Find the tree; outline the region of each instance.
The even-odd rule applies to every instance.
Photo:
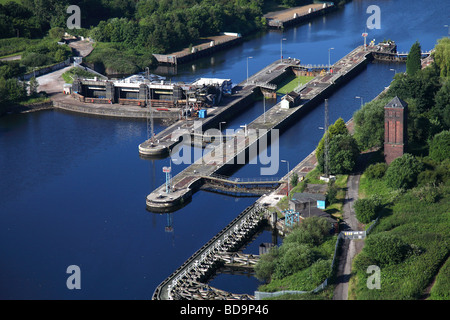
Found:
[[[37,90],[39,86],[39,84],[35,77],[34,76],[30,79],[29,84],[29,91],[30,96],[36,95],[38,91]]]
[[[313,262],[316,257],[316,255],[310,246],[305,244],[285,243],[280,247],[280,256],[275,267],[275,278],[280,279],[293,274],[298,271],[310,266]]]
[[[430,140],[429,154],[432,159],[438,162],[440,162],[450,157],[450,132],[448,129],[447,131],[443,131],[435,135],[431,141]]]
[[[329,172],[332,174],[343,174],[352,172],[356,164],[356,161],[359,154],[359,149],[357,145],[356,140],[349,134],[340,134],[333,137],[330,142],[329,147]]]
[[[291,177],[290,179],[290,183],[292,187],[293,187],[297,186],[298,182],[298,178],[299,178],[297,173],[295,172],[294,172]]]
[[[358,144],[361,150],[366,150],[375,147],[379,147],[383,145],[384,139],[384,107],[392,98],[387,96],[386,98],[378,99],[367,103],[360,109],[355,112],[353,116],[354,122],[354,137]]]
[[[417,179],[417,175],[423,170],[423,164],[412,155],[407,153],[405,153],[402,157],[396,158],[389,166],[386,172],[385,177],[386,184],[390,187],[396,189],[407,189],[413,187],[416,183]]]
[[[382,162],[379,163],[373,164],[372,164],[368,166],[364,173],[368,179],[372,179],[370,180],[377,179],[381,179],[384,175],[387,169],[387,164]]]
[[[434,59],[440,70],[440,73],[441,77],[449,77],[450,75],[450,39],[449,37],[445,37],[443,38],[438,40],[438,44],[435,46]]]
[[[258,280],[263,281],[269,282],[275,270],[276,262],[279,255],[279,252],[278,247],[273,247],[268,253],[261,255],[261,256],[259,260],[255,266],[255,275]]]
[[[358,220],[362,223],[366,224],[370,222],[375,219],[379,210],[381,206],[381,203],[378,198],[374,197],[370,197],[372,198],[364,198],[356,200],[355,203],[354,207],[356,216]]]
[[[348,130],[342,118],[340,118],[336,120],[336,122],[332,125],[330,125],[327,132],[325,132],[316,149],[316,156],[318,160],[319,167],[322,168],[321,171],[324,172],[324,160],[325,138],[328,133],[328,138],[329,146],[333,137],[333,136],[341,134],[348,134]]]
[[[418,41],[416,41],[411,47],[410,51],[407,57],[406,68],[406,73],[409,75],[414,76],[421,68],[421,47]]]
[[[436,94],[434,100],[435,100],[435,104],[431,111],[432,115],[436,117],[437,119],[441,119],[441,123],[446,127],[444,128],[450,128],[450,80],[447,80],[442,86]],[[450,55],[450,48],[449,50],[449,57]]]

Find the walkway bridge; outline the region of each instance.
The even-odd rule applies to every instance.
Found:
[[[277,188],[281,184],[286,182],[280,178],[272,177],[272,176],[265,178],[232,178],[216,174],[213,174],[208,176],[202,176],[203,182],[201,189],[214,192],[237,196],[241,196],[244,194],[256,196],[265,194]]]
[[[254,297],[249,295],[237,295],[213,288],[205,284],[215,272],[219,268],[228,262],[233,261],[234,265],[246,266],[247,260],[249,265],[256,263],[256,256],[251,257],[233,253],[241,248],[261,227],[264,220],[271,217],[272,213],[263,207],[256,204],[254,204],[243,211],[231,222],[215,236],[196,252],[181,266],[157,287],[152,296],[152,300],[205,299],[219,299],[223,300],[250,299],[254,299]]]

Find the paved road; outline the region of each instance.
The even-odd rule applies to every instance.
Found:
[[[363,172],[368,160],[371,156],[371,153],[366,153],[359,156],[355,170],[355,173],[350,175],[347,182],[347,191],[345,201],[343,208],[343,214],[344,226],[343,230],[349,230],[358,231],[363,230],[363,226],[357,221],[354,209],[354,203],[358,198],[359,182],[361,173]],[[353,258],[361,251],[364,245],[364,240],[355,239],[353,240],[346,239],[342,246],[342,254],[339,261],[337,276],[337,285],[334,292],[333,300],[348,300],[348,285],[351,275],[351,266]]]

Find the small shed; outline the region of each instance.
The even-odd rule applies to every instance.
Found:
[[[282,109],[288,109],[297,105],[300,101],[300,94],[295,92],[296,91],[290,91],[292,92],[287,93],[282,99],[280,103]]]
[[[326,205],[325,204],[326,199],[325,195],[318,193],[317,194],[311,193],[295,193],[292,198],[289,202],[289,208],[295,211],[299,212],[310,207],[314,207],[320,209],[325,209]]]
[[[63,92],[64,94],[69,95],[72,93],[72,84],[66,83],[65,83],[63,87]]]
[[[330,233],[334,233],[339,231],[339,224],[337,220],[335,219],[329,214],[315,207],[311,207],[299,212],[300,216],[300,223],[305,219],[312,217],[317,217],[326,219],[330,224]]]

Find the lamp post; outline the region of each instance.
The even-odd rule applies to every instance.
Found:
[[[249,72],[248,68],[249,70],[248,65],[249,67],[249,59],[250,59],[254,58],[252,56],[248,56],[247,59],[247,79],[246,84],[248,85]]]
[[[355,96],[356,99],[360,99],[361,101],[361,106],[363,106],[363,98],[359,96]]]
[[[286,38],[282,38],[280,42],[280,50],[281,62],[283,61],[283,57],[282,46],[283,41],[287,40]]]
[[[329,71],[330,73],[331,67],[331,50],[334,50],[334,48],[329,48],[328,51],[328,59]]]
[[[264,93],[263,95],[263,102],[264,114],[263,112],[264,116],[264,123],[266,123],[266,116],[265,105],[265,101],[266,99]]]
[[[219,122],[219,131],[222,132],[221,126],[222,124],[226,124],[226,122]]]
[[[287,160],[281,160],[281,162],[287,163],[288,176],[287,191],[287,197],[289,197],[290,181],[289,182],[290,178],[290,174],[289,161]]]
[[[450,25],[444,25],[444,27],[448,28],[448,36],[450,36]]]

